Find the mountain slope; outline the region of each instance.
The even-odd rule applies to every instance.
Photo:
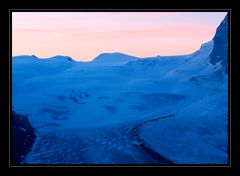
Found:
[[[189,81],[185,80],[184,85],[189,88],[188,97],[194,98],[189,103],[184,105],[180,110],[175,113],[173,118],[159,119],[147,122],[146,124],[141,126],[140,133],[140,138],[153,149],[175,163],[187,164],[191,163],[200,164],[228,164],[228,80],[227,75],[219,74],[222,72],[227,73],[227,65],[228,61],[227,54],[227,47],[228,41],[226,37],[227,15],[224,20],[217,29],[214,39],[211,43],[213,43],[213,51],[209,50],[207,55],[203,58],[201,55],[203,49],[206,45],[192,55],[186,64],[181,67],[182,72],[188,71],[188,74],[184,76],[189,78]],[[174,75],[181,78],[181,71]],[[174,85],[179,89],[178,84]],[[218,62],[221,62],[219,67]]]
[[[222,68],[225,73],[228,73],[228,15],[226,15],[226,16],[217,29],[216,33],[213,39],[214,43],[214,47],[212,52],[210,56],[210,63],[214,64],[215,65],[217,63],[221,63],[221,64],[223,68]]]

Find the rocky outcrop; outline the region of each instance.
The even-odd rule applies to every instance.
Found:
[[[29,122],[28,118],[26,116],[15,113],[17,112],[12,111],[11,114],[11,164],[20,164],[25,155],[30,151],[32,146],[34,142],[36,137],[34,133],[34,130]]]
[[[214,65],[217,63],[221,63],[222,67],[222,70],[226,73],[228,73],[228,15],[226,15],[224,19],[221,23],[217,29],[216,33],[213,39],[214,43],[214,47],[212,52],[210,56],[210,63]]]

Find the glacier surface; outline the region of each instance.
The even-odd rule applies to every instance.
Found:
[[[29,164],[228,164],[228,75],[221,70],[226,69],[226,62],[211,63],[211,54],[217,44],[213,40],[202,45],[200,49],[192,54],[179,56],[167,56],[147,58],[139,58],[119,53],[106,53],[99,56],[91,62],[78,62],[66,56],[57,56],[47,59],[42,59],[35,56],[17,56],[12,59],[12,105],[16,112],[27,115],[31,124],[36,130],[36,140],[31,150],[25,157],[22,163]]]

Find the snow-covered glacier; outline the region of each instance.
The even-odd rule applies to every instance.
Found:
[[[89,62],[78,62],[66,56],[57,56],[47,59],[42,59],[35,56],[18,56],[12,58],[12,106],[17,113],[27,115],[31,124],[35,130],[36,139],[30,151],[24,158],[21,163],[28,164],[171,164],[228,164],[228,54],[228,42],[227,38],[228,28],[228,17],[227,15],[217,30],[213,40],[202,45],[199,50],[189,55],[173,56],[162,56],[147,58],[139,58],[120,53],[104,53]]]

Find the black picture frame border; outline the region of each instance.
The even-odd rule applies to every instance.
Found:
[[[157,168],[153,167],[142,168],[142,167],[134,168],[136,167],[116,167],[112,168],[92,167],[63,167],[30,167],[10,167],[7,162],[7,151],[9,151],[9,146],[5,143],[9,142],[6,135],[8,129],[6,124],[8,124],[8,118],[1,119],[2,121],[0,122],[1,138],[5,144],[1,147],[1,156],[5,156],[0,159],[0,173],[5,173],[13,175],[56,175],[80,175],[84,174],[91,175],[132,175],[134,174],[153,175],[159,174],[164,175],[230,175],[239,175],[239,163],[240,159],[238,151],[240,149],[239,144],[239,129],[240,129],[238,116],[239,118],[239,113],[237,104],[239,97],[239,78],[239,63],[238,59],[232,59],[231,63],[232,67],[229,66],[229,71],[231,68],[232,91],[231,89],[231,102],[232,106],[231,108],[232,120],[231,124],[232,128],[232,143],[231,166],[227,167],[215,167],[211,166],[195,167],[183,166],[175,168],[170,166]],[[6,4],[1,12],[1,20],[4,27],[1,30],[1,47],[3,52],[0,53],[0,58],[5,58],[1,60],[1,79],[3,87],[1,87],[1,92],[3,95],[4,103],[2,103],[2,111],[1,116],[4,117],[10,114],[8,107],[11,103],[8,98],[10,87],[8,80],[8,74],[11,68],[7,67],[9,63],[9,51],[11,44],[8,40],[9,36],[9,30],[10,26],[8,25],[9,21],[9,10],[12,9],[57,9],[74,9],[84,9],[75,7],[82,7],[82,4],[72,4],[70,8],[69,4],[59,4],[55,7],[51,2],[48,6],[31,1],[22,0],[21,4],[17,3],[13,4]],[[204,6],[197,3],[191,7],[183,3],[181,0],[182,5],[174,5],[170,6],[165,4],[163,6],[158,4],[150,6],[141,6],[141,3],[136,6],[131,4],[127,7],[117,3],[110,7],[106,4],[105,10],[110,8],[113,9],[129,9],[127,10],[136,9],[176,9],[174,10],[181,9],[185,5],[185,9],[203,9],[211,11],[211,9],[231,9],[231,43],[230,41],[231,49],[231,58],[239,58],[238,50],[240,49],[238,40],[239,38],[239,27],[237,22],[239,22],[239,15],[237,7],[233,4],[231,0],[215,5],[209,4]],[[103,9],[102,4],[97,7],[94,5],[85,5],[86,9],[96,10]],[[52,0],[53,4],[58,1]],[[204,4],[202,0],[202,4]]]

